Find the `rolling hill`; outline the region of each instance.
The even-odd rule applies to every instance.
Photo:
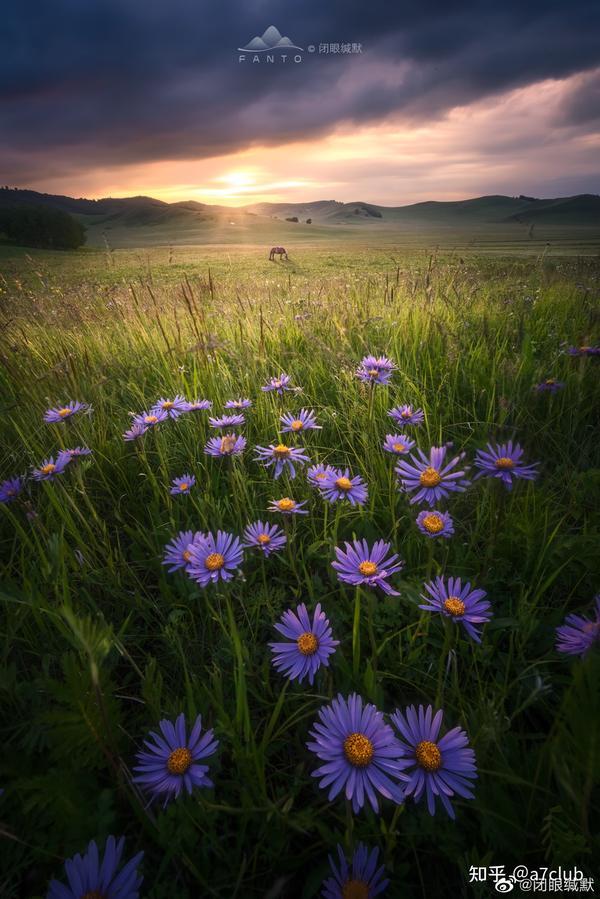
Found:
[[[297,242],[303,243],[353,239],[390,243],[411,241],[411,234],[422,241],[424,232],[445,246],[472,241],[484,242],[493,235],[504,243],[522,242],[535,236],[537,240],[553,240],[556,234],[576,236],[583,234],[592,249],[597,246],[600,235],[600,196],[588,194],[565,198],[539,199],[528,197],[487,196],[459,201],[431,201],[403,206],[388,207],[359,201],[344,203],[332,199],[303,203],[256,203],[241,207],[229,207],[190,201],[169,203],[144,196],[92,200],[0,187],[0,208],[19,206],[48,206],[70,213],[86,226],[88,245],[117,247],[177,244],[251,244]]]
[[[561,220],[600,225],[600,196],[588,194],[573,197],[541,200],[527,197],[487,196],[459,201],[429,201],[405,206],[389,207],[359,202],[340,203],[336,201],[322,201],[304,204],[259,203],[244,208],[261,214],[280,217],[295,216],[302,218],[309,216],[319,222],[331,224],[397,223],[429,223],[444,224],[479,223],[497,224],[511,221],[525,223],[550,223]]]

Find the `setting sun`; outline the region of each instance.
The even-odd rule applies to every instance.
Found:
[[[239,188],[249,187],[255,183],[255,177],[247,171],[233,171],[215,179],[216,180],[232,187]]]

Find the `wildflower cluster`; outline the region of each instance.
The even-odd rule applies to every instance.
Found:
[[[409,705],[386,712],[356,693],[338,694],[318,709],[305,746],[316,761],[311,774],[331,803],[345,796],[356,815],[366,808],[378,815],[382,803],[424,805],[432,817],[440,807],[453,819],[457,800],[472,800],[478,767],[466,731],[457,725],[444,728],[444,710],[431,704]],[[263,515],[246,523],[240,536],[228,530],[181,530],[165,545],[161,562],[170,574],[184,575],[201,589],[228,592],[225,586],[242,577],[245,565],[263,567],[293,565],[293,541],[302,530],[302,516],[310,515],[316,501],[336,506],[336,516],[348,516],[361,527],[370,487],[357,467],[318,459],[318,434],[328,422],[311,408],[283,412],[284,397],[299,390],[284,371],[259,388],[262,393],[275,394],[279,426],[271,431],[272,444],[254,446],[253,464],[257,476],[285,484],[278,498],[273,497],[264,512],[282,516],[275,524]],[[427,416],[424,409],[404,403],[388,410],[395,431],[377,439],[378,453],[388,460],[391,487],[409,507],[422,506],[414,521],[419,532],[429,540],[452,540],[461,519],[443,508],[485,477],[511,492],[518,481],[536,481],[539,463],[526,462],[524,449],[511,439],[477,448],[470,463],[465,449],[453,454],[450,444],[423,446],[418,436]],[[333,695],[340,657],[351,642],[336,607],[350,586],[356,596],[400,597],[405,564],[389,540],[358,537],[332,547],[329,576],[338,578],[337,595],[326,612],[321,603],[296,602],[271,621],[274,634],[267,647],[276,677]],[[166,805],[213,786],[221,742],[199,713],[188,720],[182,711],[174,719],[164,718],[146,735],[137,753],[131,781],[152,801]],[[94,896],[138,899],[142,852],[123,864],[124,839],[107,838],[102,859],[96,842],[64,865],[68,886],[52,880],[48,899]],[[414,608],[433,615],[462,647],[481,643],[493,610],[486,591],[464,577],[446,573],[440,565],[434,578],[428,575]],[[377,896],[389,885],[377,849],[358,844],[349,862],[340,846],[322,890],[325,899]],[[248,439],[241,431],[252,421],[254,400],[242,396],[226,401],[222,413],[206,417],[206,426],[216,433],[204,442],[204,453],[235,473],[243,470]],[[133,417],[122,438],[131,443],[162,428],[198,427],[199,413],[212,412],[213,401],[176,395],[158,401]],[[562,653],[584,656],[600,641],[600,600],[597,596],[592,618],[570,614],[556,631],[556,648]],[[203,480],[189,470],[163,483],[166,500],[182,522],[198,502]],[[369,386],[368,397],[371,409],[376,386],[390,387],[397,365],[386,356],[366,355],[355,370],[357,380]],[[31,469],[32,481],[55,482],[76,459],[92,454],[86,445],[58,451]],[[87,404],[75,401],[45,411],[44,422],[61,425],[91,409]],[[24,475],[8,478],[0,484],[0,502],[6,505],[19,501],[30,479]],[[538,393],[557,393],[565,384],[550,378],[534,387]],[[294,498],[298,483],[311,487],[308,499]],[[594,347],[581,347],[569,355],[596,356]],[[356,600],[354,628],[360,628],[360,603]],[[192,494],[192,498],[171,504],[170,497]],[[356,394],[365,397],[364,387],[355,384]]]

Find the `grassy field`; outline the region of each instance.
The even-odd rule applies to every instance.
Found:
[[[349,851],[359,840],[381,849],[393,899],[491,895],[493,884],[469,884],[469,866],[573,867],[599,878],[600,660],[597,650],[581,661],[555,652],[554,629],[569,611],[589,613],[600,586],[600,470],[598,358],[569,358],[564,346],[599,343],[599,259],[537,252],[516,257],[497,244],[491,254],[430,251],[414,246],[297,248],[288,264],[269,264],[263,247],[146,249],[58,254],[3,249],[0,258],[1,351],[1,478],[24,474],[61,449],[85,444],[94,450],[49,484],[29,481],[19,500],[0,506],[2,641],[0,795],[1,896],[44,897],[50,877],[62,877],[63,860],[109,834],[127,835],[127,856],[144,849],[142,895],[156,899],[207,897],[316,897],[337,842]],[[305,745],[319,709],[337,695],[355,691],[387,714],[416,702],[444,709],[444,729],[463,726],[475,751],[479,774],[473,800],[456,800],[456,821],[411,800],[353,814],[341,795],[330,802],[311,774],[319,763]],[[516,439],[541,472],[536,482],[518,481],[510,494],[496,481],[481,479],[440,506],[453,514],[456,532],[450,540],[428,540],[414,524],[418,510],[397,488],[393,457],[381,448],[386,434],[395,432],[386,410],[405,402],[424,409],[425,421],[410,432],[423,450],[448,443],[469,462],[489,439]],[[179,571],[169,575],[161,563],[165,545],[182,529],[241,533],[257,518],[282,523],[266,506],[286,494],[306,503],[309,513],[287,523],[288,548],[264,561],[247,550],[240,575],[229,584],[201,588]],[[183,713],[214,728],[221,745],[210,763],[214,789],[196,791],[162,809],[130,782],[137,749],[161,718]],[[322,428],[295,439],[314,461],[349,469],[366,480],[370,495],[364,507],[326,503],[303,475],[277,480],[254,459],[253,446],[279,442],[279,414],[312,408]],[[283,610],[321,602],[340,645],[312,686],[289,682],[273,669],[268,644]],[[210,399],[218,415],[227,399],[250,396],[244,455],[229,465],[204,454],[211,433],[206,412],[163,423],[130,445],[121,438],[134,414],[173,394]],[[424,583],[436,574],[462,576],[486,591],[494,612],[480,645],[419,606]],[[360,592],[340,582],[331,566],[335,547],[354,537],[388,540],[406,565],[392,580],[400,595]],[[362,356],[386,353],[398,364],[389,387],[366,388],[353,374]],[[44,411],[71,400],[92,404],[93,412],[56,425],[43,423]],[[259,389],[283,370],[300,389],[278,398]],[[170,496],[171,478],[192,472],[198,481],[189,496]],[[556,395],[535,394],[533,385],[550,376],[566,383]]]
[[[573,225],[539,224],[532,231],[528,224],[451,221],[447,223],[419,221],[412,223],[381,221],[339,223],[334,226],[322,223],[289,223],[282,219],[272,220],[235,210],[217,221],[198,226],[186,222],[136,226],[117,224],[108,229],[90,222],[86,241],[90,247],[118,249],[146,246],[157,248],[170,245],[195,247],[199,244],[224,248],[240,245],[247,247],[259,244],[268,247],[281,244],[309,252],[331,246],[342,252],[349,245],[359,249],[395,248],[403,253],[439,248],[447,252],[503,255],[574,255],[597,256],[600,252],[600,227],[596,224]]]

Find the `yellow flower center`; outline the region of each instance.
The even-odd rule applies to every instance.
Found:
[[[579,349],[582,352],[587,352],[590,348],[589,346],[585,345],[584,346],[580,346]]]
[[[501,457],[496,459],[494,464],[496,468],[501,469],[509,469],[513,468],[515,463],[511,458],[507,457]]]
[[[363,734],[355,732],[349,735],[345,740],[343,745],[344,753],[348,761],[353,765],[357,767],[365,767],[370,763],[374,753],[374,748],[370,739]]]
[[[188,489],[189,487],[189,483],[187,482],[181,482],[179,486],[180,491],[184,491]]]
[[[145,422],[150,424],[158,421],[158,417],[154,415],[149,415],[144,418]]]
[[[325,472],[321,472],[315,475],[317,476],[314,476],[318,479],[323,479],[326,477],[326,473]]]
[[[346,492],[352,489],[352,483],[350,479],[344,476],[337,478],[335,482],[337,487],[341,490]]]
[[[186,773],[192,763],[192,754],[188,748],[180,747],[172,751],[167,761],[167,769],[171,774],[182,775]]]
[[[296,503],[291,499],[287,498],[283,498],[277,502],[277,505],[280,510],[285,512],[290,511],[295,507]]]
[[[412,413],[409,411],[405,410],[401,412],[400,417],[404,419],[410,418]]]
[[[371,378],[375,378],[379,375],[379,371],[377,368],[373,368],[368,370],[368,374]]]
[[[549,386],[554,385],[556,382],[556,380],[552,378],[551,379],[547,379],[545,380],[545,384]]]
[[[404,452],[406,448],[404,444],[400,443],[394,443],[392,447],[395,452],[400,453]]]
[[[369,887],[365,882],[361,880],[350,879],[345,882],[342,888],[342,899],[369,899]]]
[[[298,419],[291,421],[291,427],[293,431],[299,431],[303,429],[304,425],[303,421],[299,419]]]
[[[231,453],[235,446],[236,441],[235,437],[231,435],[227,435],[221,439],[220,448],[220,453]]]
[[[430,488],[438,486],[442,480],[441,476],[437,470],[430,466],[420,473],[420,484],[425,487]]]
[[[280,457],[284,457],[290,454],[290,448],[283,444],[278,444],[273,451],[276,456]]]
[[[439,514],[431,513],[424,517],[422,521],[422,525],[429,533],[436,534],[443,530],[444,525],[443,520]]]
[[[174,407],[174,402],[170,401],[166,401],[162,403],[162,409],[168,411]]]
[[[312,632],[306,632],[297,637],[297,645],[300,653],[307,656],[312,655],[317,651],[318,645],[317,637]]]
[[[276,388],[281,388],[282,384],[283,383],[279,380],[275,380],[272,385]]]
[[[441,766],[442,762],[442,756],[437,744],[429,741],[421,741],[417,746],[415,750],[416,759],[419,765],[427,771],[433,772],[438,770]]]
[[[184,561],[189,562],[191,558],[191,554],[189,550],[186,549],[182,554],[182,557]]]
[[[221,569],[225,563],[225,559],[223,555],[219,553],[215,552],[208,555],[205,560],[205,567],[210,571],[215,571]]]
[[[369,560],[365,560],[359,564],[358,569],[361,574],[365,576],[371,576],[377,573],[378,568],[377,564]]]
[[[458,597],[450,596],[444,603],[444,609],[452,615],[458,617],[462,617],[465,612],[465,603]]]
[[[44,474],[49,474],[53,472],[56,468],[56,465],[52,463],[48,463],[40,468],[40,471]]]
[[[72,410],[70,408],[64,407],[59,410],[58,413],[61,418],[63,418],[71,414]]]
[[[270,543],[271,540],[270,536],[265,533],[262,533],[258,535],[257,539],[258,543],[262,545],[266,545]]]

